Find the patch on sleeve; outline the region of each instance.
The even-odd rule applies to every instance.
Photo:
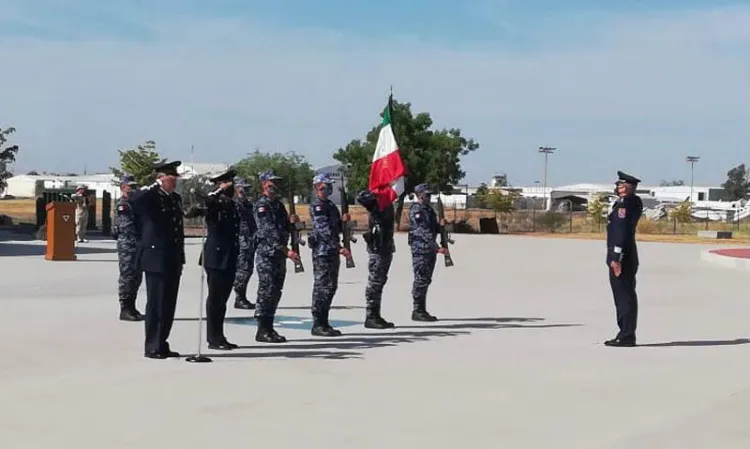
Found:
[[[124,212],[128,209],[127,208],[124,204],[122,204],[118,206],[117,210],[120,212]]]
[[[626,208],[619,208],[618,211],[618,217],[621,218],[621,219],[626,217]]]
[[[415,216],[415,218],[419,219],[420,217],[421,219],[421,215],[420,213],[416,213]]]
[[[259,207],[258,208],[258,213],[261,214],[265,213],[267,209],[265,206],[261,206]]]
[[[315,207],[314,205],[313,211],[315,215],[325,215],[325,211],[322,205],[316,205]]]

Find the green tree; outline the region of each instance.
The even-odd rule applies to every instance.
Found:
[[[481,183],[478,187],[473,197],[473,207],[483,209],[487,208],[487,198],[486,198],[489,193],[488,187],[486,183]]]
[[[669,218],[676,221],[681,224],[690,223],[692,220],[692,203],[688,200],[687,200],[680,203],[674,208],[669,212]]]
[[[410,103],[400,103],[393,100],[391,107],[392,128],[403,160],[407,169],[405,192],[412,192],[414,186],[424,183],[437,187],[440,192],[446,194],[452,193],[454,185],[464,178],[465,172],[461,169],[460,158],[480,147],[473,139],[464,138],[458,128],[431,129],[433,122],[429,113],[424,112],[413,115]],[[367,189],[370,168],[380,129],[379,125],[372,128],[366,135],[364,140],[359,139],[353,140],[343,148],[339,148],[334,155],[334,159],[344,164],[350,164],[349,175],[349,188],[355,192]]]
[[[154,141],[149,140],[134,149],[124,150],[118,150],[120,161],[120,167],[109,167],[116,178],[116,183],[126,174],[132,175],[141,186],[149,185],[153,183],[155,179],[155,174],[153,170],[154,165],[165,161],[167,159],[162,159],[156,150],[156,145]]]
[[[483,197],[487,208],[493,210],[496,218],[498,213],[507,213],[515,210],[515,202],[519,195],[514,192],[505,194],[498,190],[491,190]]]
[[[748,196],[750,187],[750,174],[746,168],[745,164],[740,164],[727,172],[727,181],[721,185],[727,193],[731,201],[742,199]]]
[[[238,174],[249,182],[256,191],[260,191],[258,176],[261,172],[271,169],[282,178],[282,188],[286,194],[291,187],[294,194],[308,199],[312,190],[312,179],[314,175],[314,171],[304,156],[297,154],[292,151],[284,153],[278,152],[265,152],[256,150],[245,158],[239,161],[234,167]]]
[[[599,227],[604,223],[605,219],[604,212],[608,206],[605,195],[597,195],[588,202],[587,209],[589,216],[595,224]]]
[[[0,191],[3,191],[7,186],[7,179],[14,175],[8,170],[8,164],[15,162],[16,156],[19,149],[18,145],[6,146],[8,141],[8,136],[16,131],[12,126],[4,129],[0,126]]]

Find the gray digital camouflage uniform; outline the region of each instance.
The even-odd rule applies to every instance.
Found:
[[[261,196],[254,206],[254,216],[257,227],[255,238],[256,247],[255,260],[258,279],[257,298],[255,313],[259,326],[259,334],[263,340],[263,335],[270,333],[273,338],[281,341],[273,330],[273,321],[282,293],[287,271],[286,261],[287,257],[283,248],[288,244],[290,237],[289,228],[290,224],[288,213],[283,203],[277,199],[272,200],[265,196]],[[260,339],[256,335],[256,340]]]
[[[116,206],[115,228],[114,233],[117,239],[117,247],[119,266],[118,293],[121,310],[120,319],[128,321],[139,321],[144,318],[135,307],[138,290],[142,282],[142,273],[137,267],[136,260],[138,233],[132,207],[128,200],[123,196],[118,199]]]
[[[336,206],[330,199],[316,198],[310,205],[310,214],[313,226],[308,240],[312,250],[314,277],[312,297],[312,314],[314,321],[312,333],[316,335],[327,336],[337,336],[341,333],[332,328],[328,321],[331,304],[337,290],[340,267],[340,258],[342,222],[340,212]]]
[[[411,205],[409,212],[409,229],[408,240],[412,255],[412,262],[414,277],[412,290],[413,306],[413,319],[421,321],[434,321],[434,319],[421,319],[429,316],[426,311],[426,297],[436,264],[438,246],[436,240],[438,232],[438,223],[437,216],[431,205],[420,202],[416,202]]]
[[[254,308],[254,305],[247,300],[246,294],[249,281],[253,273],[255,257],[255,244],[254,239],[257,228],[254,215],[252,202],[246,197],[235,196],[233,199],[240,218],[239,241],[239,251],[237,263],[237,268],[234,280],[233,288],[236,294],[235,305],[236,308],[248,309]]]

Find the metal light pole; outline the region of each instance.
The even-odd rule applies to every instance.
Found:
[[[546,211],[547,209],[547,192],[546,194],[547,178],[548,155],[553,153],[557,149],[552,147],[541,147],[541,145],[538,149],[538,153],[539,152],[544,154],[544,164],[543,187],[543,210]]]
[[[694,178],[694,167],[695,163],[699,161],[700,157],[698,156],[687,156],[686,161],[687,162],[691,164],[691,177],[690,194],[690,198],[691,206],[694,202],[693,200]]]

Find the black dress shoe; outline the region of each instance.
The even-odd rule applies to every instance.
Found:
[[[209,349],[218,350],[232,350],[238,348],[238,345],[231,343],[227,341],[222,341],[224,342],[214,343],[209,343],[208,346]]]
[[[134,309],[122,309],[118,318],[122,321],[129,321],[134,322],[141,321],[145,318],[138,311]]]
[[[616,338],[604,342],[604,345],[612,347],[634,347],[637,345],[636,344],[635,340],[624,340]]]
[[[274,330],[260,330],[256,334],[256,342],[273,343],[284,343],[287,341],[286,338],[280,335]]]
[[[413,321],[424,322],[434,322],[439,320],[436,317],[431,315],[425,310],[414,310],[411,318]]]
[[[161,352],[145,352],[143,357],[154,359],[165,359],[168,357],[165,353]]]

